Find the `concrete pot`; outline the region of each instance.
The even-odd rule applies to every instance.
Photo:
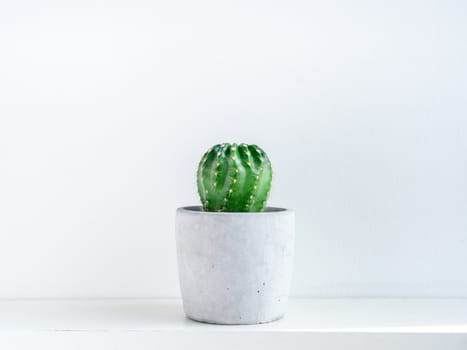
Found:
[[[191,319],[203,322],[219,324],[253,324],[269,322],[279,319],[285,314],[293,265],[294,237],[294,213],[290,210],[270,207],[259,213],[246,213],[204,212],[200,206],[177,208],[176,217],[176,235],[179,276],[185,314]]]

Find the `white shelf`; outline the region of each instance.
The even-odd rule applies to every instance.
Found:
[[[0,349],[60,349],[187,349],[282,349],[286,348],[309,349],[313,346],[320,349],[367,349],[467,349],[467,299],[359,299],[294,299],[290,301],[288,315],[283,319],[273,323],[250,326],[221,326],[204,324],[185,319],[180,300],[141,299],[57,300],[16,300],[0,301]]]

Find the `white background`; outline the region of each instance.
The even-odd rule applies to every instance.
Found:
[[[0,1],[0,297],[136,297],[179,296],[174,241],[174,208],[198,203],[195,184],[195,170],[202,153],[215,142],[255,142],[269,153],[275,173],[270,205],[295,208],[297,220],[296,265],[292,294],[298,296],[467,296],[467,3],[462,1],[138,1]]]

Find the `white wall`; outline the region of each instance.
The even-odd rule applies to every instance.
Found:
[[[154,1],[0,1],[0,297],[25,297],[178,296],[173,225],[175,207],[198,203],[194,178],[198,159],[209,146],[221,141],[258,143],[269,153],[276,171],[270,205],[295,207],[297,215],[296,269],[293,295],[382,295],[467,296],[467,63],[467,3],[459,1]]]

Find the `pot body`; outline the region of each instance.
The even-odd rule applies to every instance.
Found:
[[[252,324],[269,322],[280,318],[285,314],[293,266],[294,238],[294,213],[290,210],[278,208],[266,208],[265,212],[253,213],[229,213],[205,212],[199,207],[185,207],[177,209],[176,218],[176,235],[179,277],[184,309],[186,316],[197,321],[219,324]]]

